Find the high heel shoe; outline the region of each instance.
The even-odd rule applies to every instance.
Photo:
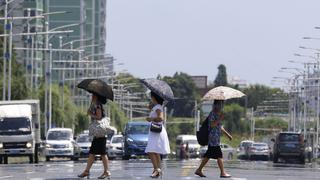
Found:
[[[111,175],[110,171],[105,171],[102,175],[97,178],[99,179],[103,179],[108,178],[109,179]]]
[[[155,169],[153,173],[150,177],[153,178],[157,178],[162,177],[162,174],[161,169]]]
[[[90,173],[87,171],[85,171],[77,176],[80,178],[85,178],[86,176],[88,180],[90,177]]]

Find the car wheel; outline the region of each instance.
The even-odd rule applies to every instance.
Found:
[[[49,162],[50,161],[50,157],[46,156],[46,161]]]
[[[4,164],[8,164],[8,156],[4,156],[3,158]]]
[[[300,158],[300,162],[301,164],[305,164],[305,156],[301,156]]]
[[[78,161],[79,159],[79,157],[74,157],[74,156],[70,158],[72,161]]]
[[[29,155],[29,162],[31,165],[34,161],[33,155]]]
[[[4,163],[3,162],[3,158],[4,157],[0,156],[0,164]]]
[[[125,155],[121,158],[124,160],[129,160],[130,159],[130,155]]]
[[[234,154],[230,153],[228,155],[228,160],[232,160],[233,159],[233,155]]]
[[[278,163],[278,157],[275,153],[273,156],[273,163]]]

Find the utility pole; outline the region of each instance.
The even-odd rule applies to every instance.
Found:
[[[3,100],[6,100],[6,62],[8,58],[7,55],[8,55],[7,52],[7,37],[4,37],[3,44],[3,95],[2,93]],[[8,15],[7,17],[8,11],[8,0],[5,0],[5,5],[4,14],[5,18],[4,21],[4,34],[7,34],[7,19]]]

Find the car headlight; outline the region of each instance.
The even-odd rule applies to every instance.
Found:
[[[131,145],[132,144],[134,143],[134,140],[130,138],[127,138],[127,143]]]
[[[32,148],[32,143],[28,142],[26,145],[27,148]]]
[[[46,144],[46,148],[51,148],[52,146],[50,144]]]
[[[3,143],[0,143],[0,149],[4,148],[3,147]]]

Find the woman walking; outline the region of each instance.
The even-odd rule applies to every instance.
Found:
[[[108,169],[108,159],[106,155],[106,137],[102,134],[98,136],[96,135],[94,136],[95,132],[94,131],[93,133],[94,129],[89,128],[89,136],[93,136],[93,140],[90,149],[89,153],[89,157],[87,161],[87,165],[85,169],[78,177],[82,178],[86,177],[89,178],[90,174],[90,170],[95,159],[95,155],[101,155],[102,163],[103,161],[104,171],[102,175],[98,177],[98,179],[102,179],[109,178],[111,174],[109,170]],[[93,124],[94,121],[101,121],[101,119],[105,116],[102,104],[106,104],[106,98],[103,97],[96,94],[92,94],[92,101],[90,106],[88,110],[88,114],[91,118]]]
[[[161,159],[160,155],[170,154],[170,149],[168,137],[167,132],[164,126],[164,120],[163,109],[162,105],[164,100],[154,92],[151,92],[151,99],[153,106],[151,110],[150,114],[147,120],[151,125],[148,138],[148,143],[145,151],[149,156],[151,160],[153,167],[153,171],[150,177],[155,178],[156,178],[160,177],[162,173],[161,170]]]
[[[220,169],[220,177],[223,178],[229,178],[232,176],[228,174],[227,174],[224,169],[222,152],[220,146],[220,139],[221,133],[223,133],[231,140],[232,140],[232,136],[225,130],[221,124],[221,122],[223,119],[223,115],[222,111],[223,107],[223,102],[225,101],[219,100],[214,100],[213,109],[209,115],[208,125],[209,129],[209,136],[208,149],[203,158],[201,163],[199,167],[195,172],[195,174],[201,177],[207,177],[203,174],[202,170],[205,165],[206,165],[210,158],[215,159],[217,159],[217,162]]]

